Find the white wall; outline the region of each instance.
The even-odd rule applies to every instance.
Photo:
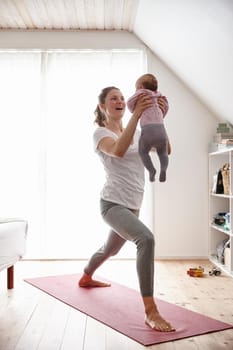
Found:
[[[232,67],[233,57],[233,42],[232,38],[233,28],[233,4],[232,0],[140,0],[136,18],[134,25],[134,33],[164,62],[180,77],[191,90],[195,92],[210,109],[217,115],[219,119],[227,120],[233,123],[232,85],[233,77],[233,71]]]
[[[166,124],[172,147],[172,152],[168,172],[168,181],[164,184],[157,183],[149,186],[149,190],[154,191],[154,209],[153,216],[156,239],[156,257],[165,258],[182,258],[191,257],[195,258],[206,257],[208,253],[208,162],[208,145],[216,129],[217,120],[207,109],[158,58],[148,50],[148,71],[158,76],[160,90],[169,98],[170,109],[166,119]],[[137,37],[127,32],[64,32],[26,32],[0,31],[0,48],[37,48],[41,49],[56,48],[72,49],[77,48],[92,48],[96,49],[115,48],[141,48],[145,47]]]
[[[18,49],[22,48],[27,49],[105,49],[122,48],[124,49],[143,48],[144,46],[140,40],[134,35],[126,31],[54,31],[56,32],[48,31],[8,31],[0,31],[0,48],[12,48]]]
[[[167,182],[163,184],[156,183],[154,187],[154,222],[156,241],[156,256],[163,258],[190,257],[195,258],[208,256],[208,145],[216,130],[217,120],[207,109],[183,84],[156,56],[149,52],[148,57],[148,69],[158,77],[159,85],[159,89],[169,98],[170,108],[165,121],[172,146],[172,153],[170,160],[167,176]]]

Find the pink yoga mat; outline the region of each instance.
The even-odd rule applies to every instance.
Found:
[[[26,282],[36,287],[68,305],[108,326],[130,338],[146,346],[180,339],[233,328],[233,325],[228,324],[161,300],[156,298],[157,304],[162,315],[166,319],[176,328],[176,332],[160,332],[150,329],[144,322],[144,315],[143,306],[140,294],[135,290],[111,281],[111,287],[103,288],[81,288],[77,285],[81,274],[74,274],[70,275],[66,275],[50,276],[25,279]]]

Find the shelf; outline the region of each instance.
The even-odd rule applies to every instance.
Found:
[[[210,195],[214,197],[225,198],[229,199],[233,199],[233,195],[231,194],[227,195],[229,194],[218,194],[211,192]]]
[[[230,147],[223,148],[219,150],[209,153],[209,156],[213,156],[222,154],[231,152],[232,150],[233,152],[233,146],[228,146]]]
[[[220,225],[215,225],[217,224],[210,223],[210,227],[212,227],[212,228],[224,233],[224,234],[228,234],[226,235],[233,237],[232,231],[224,229],[223,227],[222,229]]]
[[[233,277],[233,146],[229,147],[226,147],[210,153],[209,154],[209,227],[209,260],[223,271]],[[213,192],[216,188],[212,187],[216,185],[216,176],[218,176],[220,170],[224,164],[229,164],[230,173],[227,183],[223,177],[223,186],[226,186],[226,190],[227,194],[221,194]],[[227,219],[227,224],[221,225],[216,225],[214,218],[219,213],[225,213],[223,212],[229,213],[230,223]],[[226,252],[224,251],[227,257],[226,266],[218,262],[217,256],[220,248],[225,249],[230,249]],[[224,240],[229,240],[229,248],[225,248],[221,246]]]
[[[214,256],[212,256],[209,258],[212,263],[216,266],[218,267],[223,271],[228,274],[232,276],[233,271],[229,270],[231,269],[229,268],[225,265],[218,262],[216,257]]]

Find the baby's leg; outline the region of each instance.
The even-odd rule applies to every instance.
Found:
[[[153,164],[150,156],[149,153],[151,149],[151,145],[149,144],[148,143],[148,138],[147,138],[145,133],[143,131],[139,141],[139,154],[143,163],[145,167],[149,172],[149,178],[151,182],[155,181],[155,178],[156,170]]]
[[[164,143],[158,146],[157,147],[157,152],[160,162],[160,174],[159,181],[161,182],[165,182],[166,180],[166,172],[168,165],[168,159],[167,146],[167,142],[162,142]]]

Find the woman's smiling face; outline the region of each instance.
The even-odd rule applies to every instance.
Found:
[[[113,89],[111,90],[110,90],[106,97],[105,101],[106,102],[100,105],[103,110],[104,110],[108,117],[118,117],[122,118],[122,117],[124,114],[126,105],[124,97],[119,89]]]

